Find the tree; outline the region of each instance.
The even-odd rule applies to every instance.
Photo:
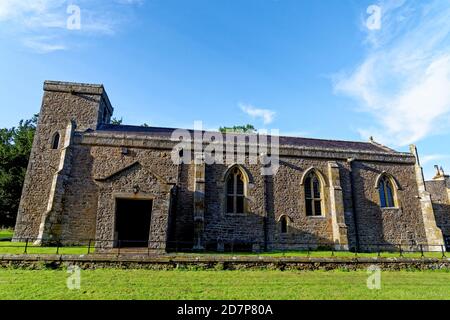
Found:
[[[257,132],[256,128],[252,125],[250,124],[246,124],[248,125],[242,125],[230,127],[220,127],[219,130],[222,133],[255,133]]]
[[[121,125],[123,121],[123,119],[121,118],[119,119],[114,117],[114,118],[111,119],[111,124],[114,125]]]
[[[20,121],[19,126],[8,129],[0,129],[0,226],[12,227],[14,225],[19,205],[24,180],[30,155],[38,117],[36,114],[32,119]]]

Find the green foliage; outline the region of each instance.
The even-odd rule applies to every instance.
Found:
[[[219,130],[222,133],[255,133],[257,132],[256,128],[252,125],[250,124],[246,124],[248,125],[242,125],[230,127],[220,127]]]
[[[19,125],[10,129],[4,128],[0,130],[0,226],[5,226],[10,227],[14,225],[20,200],[21,192],[31,150],[38,116],[34,115],[32,119],[20,121]]]
[[[113,117],[111,120],[111,124],[114,125],[121,125],[123,123],[123,119],[121,117],[120,119]]]
[[[226,270],[225,265],[223,262],[219,262],[214,266],[214,270],[218,271],[222,271]]]

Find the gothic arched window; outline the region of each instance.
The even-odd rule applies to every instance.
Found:
[[[242,171],[237,167],[231,169],[227,176],[226,183],[226,213],[239,214],[245,213],[245,198],[246,188],[245,183],[246,179]]]
[[[306,214],[308,216],[319,216],[323,215],[322,200],[322,188],[320,180],[318,176],[314,172],[310,172],[304,181],[305,194]]]
[[[380,204],[381,208],[392,208],[396,206],[395,199],[394,186],[390,179],[386,176],[383,176],[379,181],[378,187],[380,199]]]
[[[52,142],[52,149],[56,149],[55,150],[59,148],[60,138],[60,134],[57,132],[54,136]]]

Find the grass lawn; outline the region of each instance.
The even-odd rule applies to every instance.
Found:
[[[0,239],[8,238],[12,238],[13,234],[13,230],[9,229],[1,229],[0,232]]]
[[[193,256],[198,257],[207,256],[218,257],[223,256],[227,257],[234,256],[251,256],[274,257],[313,257],[320,258],[324,257],[353,258],[369,257],[373,258],[378,257],[378,253],[359,253],[355,255],[355,253],[344,251],[340,252],[324,251],[313,251],[309,252],[305,251],[289,251],[285,252],[278,252],[250,253],[173,253],[173,255],[180,256]],[[25,242],[18,242],[0,241],[0,254],[24,254]],[[35,246],[31,243],[28,243],[27,254],[57,254],[57,247],[45,247]],[[87,254],[88,248],[87,246],[75,246],[73,247],[60,247],[58,250],[58,254],[72,254],[76,255]],[[399,252],[382,252],[379,257],[388,258],[400,257]],[[442,252],[425,252],[424,255],[427,258],[442,258]],[[408,253],[410,252],[404,252],[402,257],[409,258],[421,258],[421,252]],[[91,247],[90,251],[92,254],[95,250]]]
[[[25,247],[25,243],[19,242],[0,242],[0,254],[23,254]],[[35,246],[31,243],[29,243],[27,249],[27,254],[56,254],[57,248],[55,247],[45,247]],[[78,255],[87,254],[88,248],[87,246],[83,247],[60,247],[58,250],[58,254],[69,254]],[[90,252],[93,253],[95,249],[91,248]]]
[[[356,257],[360,258],[365,257],[370,258],[374,258],[378,257],[378,253],[354,253],[346,251],[337,252],[327,251],[287,251],[285,252],[265,252],[256,254],[254,253],[204,253],[201,254],[197,253],[196,254],[190,253],[180,253],[175,255],[182,256],[199,256],[210,255],[215,257],[222,256],[251,256],[274,257],[282,258],[283,257],[310,257],[321,258],[325,257],[328,258],[332,257],[343,258],[347,258],[351,259]],[[381,252],[379,257],[386,258],[396,258],[400,257],[400,252]],[[422,256],[420,252],[403,252],[403,258],[421,258]],[[424,257],[429,258],[442,258],[442,252],[424,252]],[[450,256],[450,254],[446,252],[446,256]]]
[[[386,271],[381,273],[381,290],[369,290],[366,285],[368,274],[364,271],[329,271],[304,272],[286,271],[174,271],[132,270],[109,269],[81,270],[81,284],[79,290],[68,290],[66,283],[71,274],[64,270],[40,270],[0,269],[0,299],[156,299],[244,299],[257,300],[278,299],[282,300],[295,299],[450,299],[450,271],[423,271],[419,272],[395,271]]]

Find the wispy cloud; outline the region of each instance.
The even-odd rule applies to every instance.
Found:
[[[388,0],[378,3],[382,10],[382,26],[380,30],[366,30],[367,36],[365,42],[368,47],[368,52],[364,60],[352,72],[342,72],[334,77],[334,89],[336,93],[343,94],[353,98],[359,103],[360,110],[371,115],[375,119],[373,127],[359,129],[360,134],[365,138],[372,135],[381,142],[392,145],[401,146],[416,142],[430,135],[449,130],[450,117],[450,6],[448,1],[436,0],[431,1],[411,0]]]
[[[243,112],[244,112],[253,118],[257,118],[262,119],[262,120],[264,124],[268,124],[272,123],[276,114],[276,112],[272,111],[273,110],[257,108],[252,105],[243,103],[239,103],[239,106]]]
[[[0,0],[0,33],[15,37],[26,47],[40,53],[46,53],[61,50],[68,50],[75,40],[79,46],[80,37],[87,36],[95,36],[114,35],[124,19],[125,14],[123,8],[142,4],[145,0],[117,0],[113,1],[91,0],[79,0],[75,2],[68,0]],[[68,10],[73,3],[80,8],[80,28],[68,28],[68,19],[75,13]]]
[[[50,0],[2,0],[0,3],[0,21],[3,21],[17,18],[22,17],[27,14],[42,14],[49,10],[49,7],[57,2],[61,2],[62,1]]]
[[[23,45],[29,48],[38,53],[39,53],[43,54],[52,52],[57,51],[67,50],[67,47],[63,44],[53,44],[53,39],[48,37],[34,37],[36,38],[24,39],[23,41]]]
[[[438,164],[436,163],[431,163],[434,162],[438,162],[444,160],[450,159],[450,155],[438,154],[430,154],[432,155],[428,155],[422,156],[420,160],[422,165],[431,164]]]
[[[0,3],[0,21],[10,21],[15,23],[18,25],[22,25],[26,27],[36,27],[40,25],[45,26],[49,24],[51,25],[65,14],[65,7],[67,7],[67,0],[2,0]],[[62,8],[62,12],[58,9]],[[64,18],[61,22],[65,22]]]

